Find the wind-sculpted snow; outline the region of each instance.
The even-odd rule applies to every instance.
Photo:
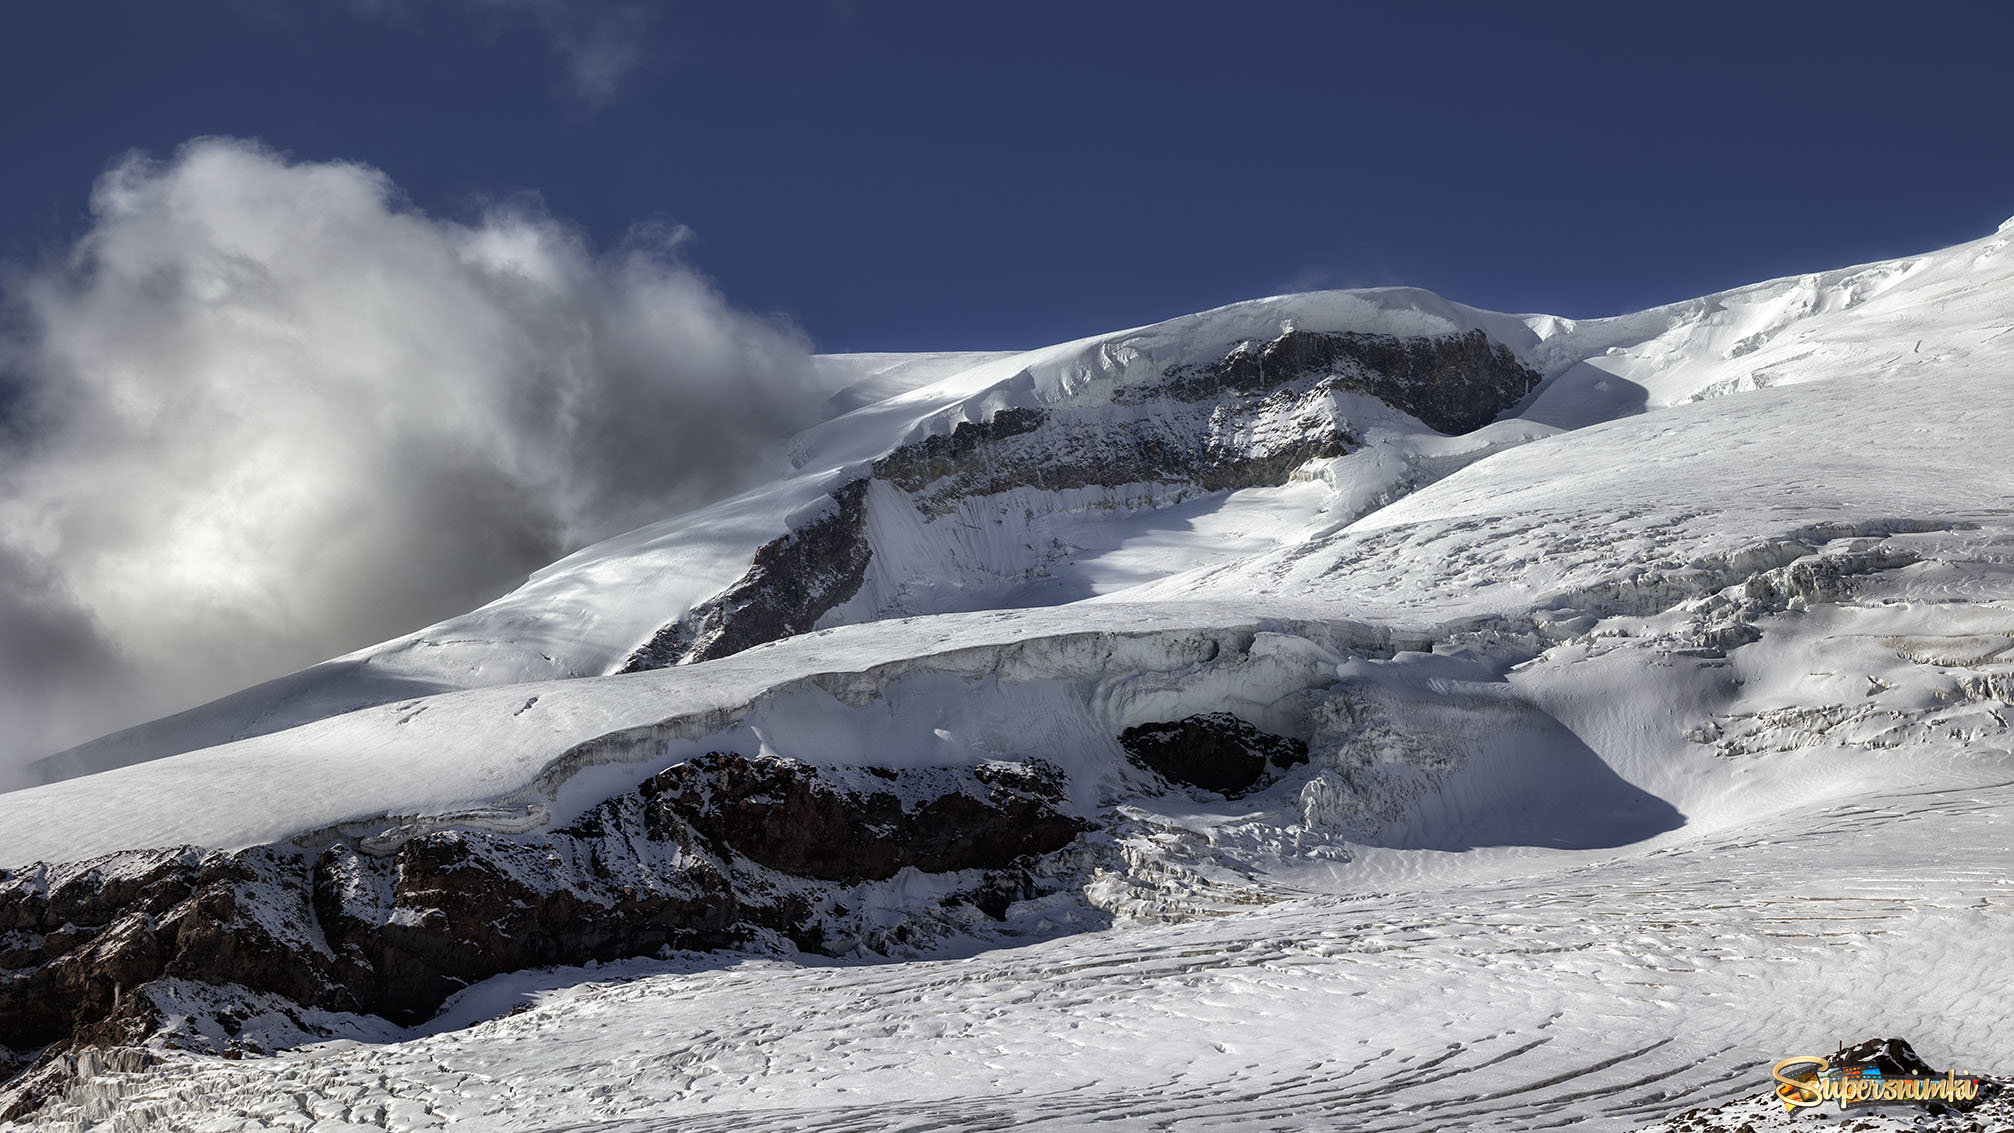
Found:
[[[1955,659],[1970,667],[2000,664],[1982,639],[2014,631],[2004,605],[1905,605],[1915,580],[1903,557],[1821,546],[1799,562],[1843,561],[1854,570],[1757,566],[1752,576],[1648,616],[1603,618],[1592,627],[1528,622],[1524,645],[1504,631],[1443,653],[1391,652],[1373,631],[1308,626],[1134,635],[1071,634],[968,648],[784,683],[766,696],[685,725],[758,758],[819,750],[833,766],[921,766],[952,748],[989,761],[1032,750],[1066,756],[1069,805],[1104,828],[1107,848],[1047,874],[1049,884],[1008,891],[990,911],[1038,937],[1100,911],[1136,925],[1307,907],[1328,932],[1335,915],[1308,894],[1423,902],[1441,871],[1478,869],[1576,878],[1634,870],[1668,880],[1662,857],[1725,851],[1758,828],[1789,830],[1810,810],[1924,822],[1922,793],[1983,809],[1988,828],[2014,770],[2000,704],[1968,705],[1936,692]],[[1908,767],[1863,762],[1818,731],[1730,767],[1684,725],[1821,701],[1860,704],[1866,695],[1846,673],[1783,679],[1796,668],[1767,658],[1752,672],[1743,662],[1767,647],[1844,659],[1865,639],[1910,643],[1873,672],[1897,697],[1886,711],[1921,723]],[[1130,770],[1114,741],[1128,728],[1187,717],[1209,707],[1305,742],[1310,761],[1245,801],[1169,788]],[[1669,1033],[1585,1031],[1559,1036],[1599,1057],[1496,1063],[1495,1055],[1547,1038],[1550,1026],[1501,1019],[1455,1042],[1519,1096],[1579,1067],[1593,1074],[1672,1045]],[[556,813],[649,769],[619,762],[646,750],[680,768],[670,729],[652,726],[604,736],[546,764],[536,782]],[[1347,1084],[1303,1091],[1227,1068],[1232,1080],[1184,1095],[1180,1112],[1223,1110],[1226,1121],[1266,1112],[1238,1102],[1284,1092],[1295,1112],[1376,1115],[1378,1091]],[[1673,1084],[1623,1115],[1734,1097],[1739,1060],[1686,1036],[1685,1058],[1652,1062]],[[442,840],[523,844],[539,862],[546,835],[468,835],[470,820],[446,814],[387,827],[350,826],[358,846],[406,856]],[[1100,1078],[1088,1110],[1031,1081],[1025,1120],[1109,1114],[1155,1087]],[[570,692],[698,674],[870,633],[859,626],[698,666],[585,683]],[[1761,637],[1725,655],[1697,648],[1698,630],[1744,600]],[[1859,821],[1801,836],[1832,855],[1867,841]],[[1140,941],[1129,928],[1089,970],[1130,971]],[[1328,964],[1387,951],[1355,935],[1329,944]],[[941,896],[920,891],[883,906],[899,925]],[[1974,853],[2005,884],[2005,851],[1983,833]],[[84,1106],[99,1088],[57,1073],[58,1093]],[[919,619],[909,630],[971,633],[970,618]],[[1521,1108],[1459,1093],[1453,1099],[1514,1121]],[[787,1126],[824,1124],[817,1106],[770,1115]],[[1760,877],[1780,835],[1746,845]],[[519,864],[510,874],[535,895],[548,884]],[[1548,938],[1533,955],[1543,958],[1582,947]],[[1576,1094],[1532,1111],[1555,1115],[1585,1098]],[[968,1115],[957,1092],[926,1102]],[[1469,991],[1490,1003],[1505,992],[1472,981]],[[2006,1020],[1988,1008],[1979,1025],[1990,1035]],[[1501,910],[1457,915],[1453,923],[1506,916]],[[1545,995],[1576,995],[1553,973]],[[1123,980],[1106,991],[1132,1000],[1138,988]],[[1956,716],[1972,719],[1969,739],[1950,730]],[[1785,595],[1793,579],[1832,580]],[[1807,1016],[1790,1009],[1776,1020],[1780,1030]],[[1291,1011],[1268,1026],[1307,1027]],[[113,774],[159,773],[171,760]],[[1850,856],[1864,885],[1873,865]]]
[[[857,603],[822,624],[912,613],[1023,606],[1084,598],[1319,537],[1505,448],[1574,428],[1724,394],[1840,379],[1988,380],[2004,372],[2014,344],[2014,256],[2006,231],[1936,253],[1764,283],[1636,314],[1591,320],[1484,312],[1408,287],[1286,296],[1241,303],[1147,327],[1012,355],[841,356],[821,366],[860,397],[887,394],[811,429],[795,442],[792,474],[756,492],[583,549],[481,610],[45,762],[41,772],[54,779],[278,730],[337,713],[439,691],[614,672],[664,629],[743,579],[758,549],[790,534],[791,522],[896,450],[985,424],[997,413],[1093,406],[1162,382],[1169,367],[1210,367],[1234,351],[1294,336],[1453,340],[1481,332],[1545,379],[1517,415],[1452,442],[1370,396],[1348,393],[1329,412],[1349,455],[1281,469],[1214,488],[1101,478],[1101,489],[1000,493],[979,503],[951,496],[926,507],[940,522],[905,521],[887,499],[869,510],[878,561]],[[1962,414],[1967,397],[1923,390],[1923,406]],[[1294,418],[1274,415],[1285,434],[1271,443],[1276,456],[1293,453]],[[1099,429],[1142,416],[1113,404]],[[1720,443],[1746,443],[1727,419]],[[1185,423],[1168,436],[1207,439]]]
[[[294,936],[307,966],[446,926],[498,965],[431,969],[424,986],[341,1004],[273,978],[241,992],[168,964],[149,978],[138,1032],[1,1057],[34,1070],[47,1128],[311,1127],[680,1128],[1612,1128],[1750,1114],[1774,1060],[1876,1035],[1904,1035],[1937,1064],[2004,1075],[2014,1043],[2014,854],[2005,819],[2014,796],[2014,262],[2002,234],[1926,256],[1765,284],[1610,320],[1490,315],[1406,289],[1271,298],[1025,354],[829,362],[858,379],[772,487],[578,553],[485,609],[74,757],[111,770],[0,797],[0,859],[21,879],[88,876],[95,855],[221,879],[247,861],[357,880],[308,926],[298,885],[255,886],[224,920],[249,945]],[[0,940],[0,980],[143,931],[36,915]],[[558,909],[595,942],[534,955],[518,919]],[[78,892],[159,940],[112,870]],[[76,997],[85,1031],[133,990],[117,982]],[[676,816],[677,838],[638,835],[650,806]],[[685,937],[649,917],[684,900]],[[397,889],[401,875],[470,880]]]
[[[374,838],[447,824],[528,829],[562,821],[680,759],[715,750],[892,766],[973,765],[1015,750],[1048,750],[1072,772],[1117,764],[1116,733],[1136,723],[1229,707],[1264,724],[1284,697],[1332,681],[1339,650],[1383,652],[1426,639],[1348,623],[1276,627],[1312,637],[1275,633],[1232,610],[1142,608],[1127,618],[1125,631],[1102,630],[1104,615],[1061,609],[892,621],[807,635],[698,667],[457,693],[352,713],[236,744],[0,796],[0,861],[75,860],[118,849],[189,844],[232,849],[296,836]]]
[[[2004,229],[1986,238],[1925,255],[1775,280],[1643,312],[1598,320],[1533,319],[1547,340],[1534,351],[1541,368],[1558,375],[1525,412],[1534,419],[1571,428],[1615,417],[1618,413],[1847,376],[1907,378],[2003,372],[2014,322],[2008,315],[2008,296],[2014,289],[2014,238]]]
[[[1067,601],[1222,555],[1224,527],[1268,548],[1329,515],[1328,493],[1303,487],[1309,477],[1334,482],[1318,463],[1363,443],[1431,454],[1423,460],[1355,462],[1371,479],[1353,498],[1409,489],[1431,474],[1504,443],[1455,445],[1378,398],[1381,382],[1408,389],[1413,369],[1431,376],[1442,406],[1473,390],[1482,421],[1529,386],[1532,376],[1502,352],[1477,348],[1476,331],[1532,338],[1515,319],[1462,309],[1423,292],[1398,289],[1267,300],[1015,356],[977,356],[968,370],[943,355],[919,359],[911,369],[952,375],[841,415],[798,438],[791,474],[768,487],[588,548],[535,575],[522,588],[475,612],[279,680],[221,703],[52,757],[41,773],[58,778],[236,740],[427,692],[583,676],[741,647],[779,632],[893,616]],[[1123,390],[1163,382],[1168,370],[1290,335],[1296,327],[1333,330],[1377,343],[1399,371],[1388,379],[1352,356],[1305,370],[1288,388],[1166,405],[1121,404]],[[787,582],[764,584],[763,555],[826,536],[806,531],[871,473],[867,541],[847,556],[872,561],[857,595],[842,582],[800,602]],[[953,453],[972,457],[947,476],[926,470]],[[736,592],[766,614],[735,619]],[[843,360],[827,366],[836,373],[880,363]],[[1148,539],[1165,552],[1144,557],[1133,550]],[[1022,422],[1046,423],[1037,435],[1015,435]],[[1012,443],[973,447],[981,433]]]
[[[1780,567],[1826,539],[1937,530],[1961,557],[2003,562],[2014,498],[2005,470],[2014,462],[2014,433],[2003,426],[2010,398],[1999,372],[1980,371],[1902,378],[1838,377],[1818,387],[1773,390],[1679,407],[1556,436],[1496,454],[1343,528],[1276,551],[1171,577],[1127,592],[1125,599],[1248,596],[1260,609],[1285,600],[1302,610],[1323,606],[1351,616],[1412,620],[1584,605],[1594,612],[1645,612],[1732,581],[1757,566]],[[1628,609],[1633,593],[1647,604]]]
[[[681,948],[747,946],[785,940],[808,950],[889,952],[1003,919],[1012,905],[1056,892],[1062,872],[1041,860],[1072,845],[1085,825],[1057,810],[1065,783],[1053,767],[995,762],[972,768],[813,767],[790,759],[710,754],[675,764],[559,829],[533,840],[464,828],[427,831],[394,841],[334,842],[312,855],[267,846],[241,852],[130,851],[82,863],[0,872],[0,922],[8,941],[0,983],[0,1045],[17,1050],[171,1042],[186,1049],[245,1049],[246,997],[260,1002],[301,1037],[372,1029],[360,1013],[409,1024],[430,1018],[447,997],[474,981],[535,965],[612,960]],[[45,1058],[0,1103],[0,1117],[30,1109],[66,1080],[65,1065]]]
[[[239,1061],[187,1057],[139,1072],[102,1071],[40,1118],[42,1129],[307,1128],[316,1120],[417,1130],[456,1122],[494,1129],[767,1130],[888,1128],[1191,1129],[1349,1127],[1369,1130],[1631,1128],[1666,1114],[1760,1094],[1770,1062],[1877,1030],[1905,1034],[1940,1065],[2005,1070],[2009,883],[2002,853],[2008,786],[1970,778],[1787,809],[1772,819],[1696,840],[1674,838],[1624,853],[1531,856],[1367,854],[1347,892],[1289,899],[1226,916],[890,965],[709,954],[542,973],[485,984],[465,994],[466,1013],[393,1044],[338,1042]],[[1939,845],[1941,862],[1897,866],[1897,847]]]

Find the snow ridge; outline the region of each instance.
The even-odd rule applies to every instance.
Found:
[[[2014,1046],[2007,957],[2014,871],[2002,820],[2014,796],[2013,286],[2004,233],[1936,253],[1768,282],[1609,320],[1491,314],[1406,288],[1275,297],[1022,354],[830,360],[842,396],[771,486],[576,553],[482,610],[57,759],[54,770],[107,769],[1,797],[0,996],[14,995],[6,1060],[48,1128],[173,1125],[193,1110],[235,1114],[220,1129],[334,1119],[382,1127],[474,1119],[503,1128],[632,1121],[740,1129],[1009,1122],[1031,1128],[1294,1125],[1626,1128],[1754,1097],[1772,1059],[1878,1031],[1971,1070]],[[622,961],[623,981],[512,968]],[[395,1114],[367,1103],[387,1082],[427,1104]],[[112,957],[144,957],[133,986],[94,977]],[[487,1009],[537,984],[546,1000],[515,1016]],[[256,963],[225,987],[218,940]],[[147,1047],[147,1057],[68,1054],[96,1043]]]

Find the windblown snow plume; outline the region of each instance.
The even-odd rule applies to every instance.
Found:
[[[91,227],[64,262],[14,275],[0,362],[14,390],[0,462],[0,705],[0,787],[21,759],[371,641],[484,600],[569,548],[734,489],[771,461],[781,438],[808,424],[809,354],[792,329],[737,312],[672,254],[678,233],[654,229],[603,255],[531,200],[495,207],[470,224],[430,217],[408,206],[385,174],[360,164],[296,162],[252,142],[203,138],[161,164],[136,155],[119,162],[94,189]]]

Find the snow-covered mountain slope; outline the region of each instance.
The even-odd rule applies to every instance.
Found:
[[[1225,553],[1225,528],[1241,532],[1244,550],[1270,547],[1328,508],[1328,493],[1291,482],[1306,457],[1356,445],[1354,430],[1413,437],[1451,461],[1527,435],[1453,445],[1372,395],[1314,387],[1337,372],[1373,373],[1349,358],[1313,370],[1262,399],[1239,390],[1199,389],[1180,399],[1154,396],[1169,367],[1214,363],[1256,334],[1276,336],[1298,319],[1365,334],[1453,335],[1505,321],[1446,304],[1421,291],[1298,297],[1241,305],[1133,332],[986,360],[811,429],[795,445],[793,474],[752,492],[583,550],[536,574],[520,589],[472,613],[50,759],[41,768],[50,778],[102,769],[304,723],[328,715],[432,692],[615,672],[662,645],[658,635],[719,597],[752,580],[755,590],[804,591],[802,571],[775,588],[752,576],[758,556],[803,542],[832,561],[857,563],[819,593],[769,594],[775,621],[729,635],[750,644],[793,631],[885,616],[1062,601]],[[934,462],[962,458],[999,473],[999,479],[924,493]],[[1168,533],[1170,553],[1142,563],[1137,537]],[[1536,380],[1507,359],[1506,406]],[[926,356],[903,374],[952,368],[961,356]],[[1231,499],[1242,487],[1268,490]]]
[[[795,448],[795,473],[753,493],[582,550],[481,610],[46,760],[40,771],[54,779],[225,742],[364,707],[449,690],[598,674],[622,668],[661,631],[746,579],[758,550],[825,516],[834,494],[880,461],[983,426],[999,414],[1054,413],[1051,430],[1024,440],[1019,456],[1037,467],[1124,438],[1138,467],[1105,469],[1090,483],[960,485],[956,506],[912,498],[883,474],[842,520],[870,526],[856,557],[872,559],[847,603],[793,610],[792,630],[891,615],[1065,602],[1302,541],[1491,453],[1566,428],[1729,392],[1825,378],[1989,369],[2008,347],[2009,230],[1927,256],[1775,281],[1619,318],[1582,321],[1485,313],[1407,288],[1276,297],[1023,354],[831,355],[823,363],[840,417],[810,431]],[[1220,396],[1184,402],[1150,394],[1171,368],[1204,366],[1298,332],[1433,339],[1480,331],[1544,377],[1544,385],[1517,418],[1450,440],[1376,399],[1330,389],[1286,403]],[[1280,465],[1302,454],[1268,446],[1268,435],[1305,436],[1309,421],[1324,422],[1348,457]],[[1213,445],[1202,453],[1155,452],[1154,441]]]
[[[807,1127],[902,1121],[1305,1123],[1527,1127],[1579,1119],[1617,1128],[1754,1092],[1757,1063],[1872,1032],[1905,1033],[1947,1063],[2014,1049],[2006,996],[2014,869],[2005,823],[2014,755],[2014,261],[2007,230],[1974,244],[1599,321],[1487,314],[1408,288],[1276,297],[1018,355],[828,359],[837,415],[797,439],[790,470],[768,487],[576,553],[482,610],[57,758],[53,771],[111,768],[1,797],[0,1004],[16,1049],[55,1043],[14,1090],[58,1122],[176,1123],[192,1109],[240,1113],[219,1128],[284,1127],[297,1117],[394,1126],[459,1115],[524,1129],[607,1119]],[[538,1011],[447,1034],[390,1031],[441,1006],[478,1018],[516,968],[632,957],[680,947],[743,948],[784,961],[636,960],[634,984],[556,992]],[[337,1034],[406,1041],[230,1062],[162,1049],[258,1051]],[[146,1044],[167,1064],[71,1059],[64,1048]],[[1906,1006],[1960,983],[1979,996],[1962,1016]],[[1890,1000],[1839,1002],[1827,989],[1882,973]],[[373,1109],[360,1082],[395,1083],[424,1109]]]
[[[1998,365],[2008,348],[2004,336],[2014,328],[2006,301],[2014,220],[1989,237],[1929,254],[1763,283],[1635,314],[1599,320],[1534,320],[1541,334],[1564,349],[1559,380],[1526,411],[1533,418],[1572,428],[1624,412],[1843,375],[1894,376]]]
[[[1839,378],[1818,389],[1780,389],[1637,416],[1496,455],[1337,532],[1075,605],[868,622],[781,641],[704,664],[420,697],[158,762],[0,797],[0,860],[75,859],[119,848],[187,843],[233,848],[376,816],[551,807],[554,771],[577,746],[607,734],[643,728],[653,760],[675,730],[694,752],[731,743],[767,751],[760,733],[734,742],[719,728],[766,694],[833,673],[875,673],[869,684],[917,671],[1000,672],[1055,643],[1079,680],[1131,680],[1146,672],[1184,673],[1196,664],[1189,635],[1232,635],[1315,620],[1377,623],[1354,630],[1354,643],[1447,641],[1489,633],[1547,639],[1587,633],[1596,620],[1703,604],[1691,618],[1731,641],[1757,616],[1788,611],[1797,582],[1780,597],[1749,599],[1746,590],[1796,566],[1854,574],[1893,569],[1934,596],[1962,600],[1990,642],[2004,615],[1987,601],[2014,573],[2014,386],[1985,372],[1932,379]],[[1009,711],[956,741],[912,737],[882,749],[882,759],[915,762],[917,749],[954,762],[1021,744],[1025,725]],[[1846,615],[1869,626],[1842,636],[1908,636],[1925,616],[1880,609]],[[1142,718],[1115,707],[1112,694],[1087,685],[1080,697],[1104,710],[1092,723],[1112,735]],[[1175,636],[1174,646],[1145,645],[1122,665],[1105,654],[1156,629]],[[864,723],[768,724],[844,738]],[[1239,693],[1259,704],[1300,690],[1292,684]],[[1077,659],[1082,634],[1101,641],[1089,660]],[[1866,699],[1849,678],[1832,693]],[[1208,709],[1170,701],[1163,714]],[[159,806],[182,791],[191,805]]]
[[[825,405],[826,419],[841,416],[854,410],[902,395],[960,372],[1012,356],[1014,351],[988,352],[872,353],[816,355],[814,366],[832,392]]]
[[[697,954],[503,978],[470,990],[440,1020],[392,1042],[341,1040],[240,1061],[192,1057],[123,1072],[101,1058],[84,1090],[43,1114],[44,1128],[309,1129],[313,1121],[413,1130],[454,1124],[500,1130],[1109,1129],[1626,1130],[1666,1115],[1766,1093],[1769,1063],[1877,1030],[1906,1035],[1935,1063],[1975,1073],[2008,1068],[2006,790],[1965,776],[1931,787],[1808,804],[1738,830],[1630,854],[1490,862],[1473,855],[1372,853],[1359,860],[1361,887],[1336,895],[1295,895],[1236,914],[893,964]],[[1938,847],[1902,866],[1898,847]],[[1797,1129],[1833,1125],[1802,1114]]]

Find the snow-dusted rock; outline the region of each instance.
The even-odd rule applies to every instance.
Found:
[[[51,760],[52,784],[0,798],[0,992],[18,1066],[51,1128],[172,1126],[196,1109],[243,1129],[325,1120],[385,1128],[462,1118],[505,1129],[628,1121],[745,1130],[886,1124],[1043,1127],[1630,1127],[1756,1095],[1769,1060],[1839,1034],[1906,1033],[1968,1068],[2014,1047],[2009,1001],[2014,722],[2014,262],[2001,235],[1922,256],[1759,284],[1610,320],[1490,314],[1405,288],[1274,297],[1022,354],[827,361],[858,376],[771,486],[577,552],[484,609]],[[626,984],[519,968],[625,958]],[[319,1037],[353,1041],[230,1060],[188,1051],[291,1048]],[[527,985],[551,1002],[495,1019]],[[91,1047],[144,1040],[152,1061]]]

